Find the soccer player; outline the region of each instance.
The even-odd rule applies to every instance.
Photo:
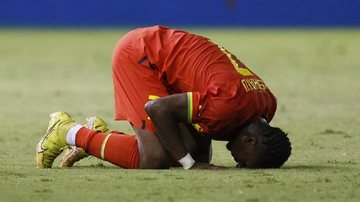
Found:
[[[253,168],[278,168],[289,158],[291,151],[291,145],[286,134],[280,129],[269,125],[276,111],[276,99],[270,91],[263,80],[225,49],[206,38],[183,31],[160,26],[155,26],[133,30],[125,35],[118,43],[113,54],[113,76],[115,100],[115,120],[129,120],[137,137],[118,134],[108,134],[89,129],[75,123],[73,119],[65,113],[59,113],[52,115],[47,133],[39,143],[37,149],[37,166],[42,167],[51,167],[53,160],[61,153],[61,148],[70,145],[81,147],[90,154],[109,161],[124,168],[170,168],[172,159],[176,159],[185,169],[196,168],[211,168],[215,166],[195,157],[199,152],[193,152],[191,145],[200,145],[201,151],[205,151],[211,147],[209,139],[228,141],[227,147],[239,166]],[[193,135],[182,135],[189,133]]]

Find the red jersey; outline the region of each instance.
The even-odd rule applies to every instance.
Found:
[[[115,90],[115,97],[116,119],[126,119],[138,127],[147,128],[152,131],[153,126],[145,127],[144,123],[153,124],[148,120],[143,105],[153,96],[165,96],[169,94],[191,92],[189,98],[189,122],[194,124],[201,133],[209,135],[214,139],[227,140],[231,139],[233,130],[244,126],[254,120],[261,117],[270,122],[276,110],[276,100],[263,81],[243,64],[233,55],[223,48],[203,37],[183,31],[160,26],[142,28],[131,31],[122,38],[115,49],[113,57],[113,74]]]

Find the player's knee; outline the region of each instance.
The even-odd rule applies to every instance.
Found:
[[[155,117],[159,115],[161,116],[165,114],[170,113],[170,108],[166,105],[161,102],[162,101],[158,99],[156,100],[152,100],[147,102],[144,106],[145,110],[150,117]]]
[[[170,156],[162,151],[153,151],[153,152],[141,155],[140,160],[140,167],[143,169],[166,169],[170,168],[171,164],[171,161]]]
[[[145,110],[146,111],[148,115],[150,115],[154,113],[156,109],[155,110],[156,106],[157,105],[155,105],[153,100],[146,102],[144,106]]]
[[[170,167],[170,157],[167,151],[161,144],[159,140],[156,135],[152,132],[137,128],[138,127],[133,127],[138,140],[139,157],[140,163],[140,168],[143,169],[166,169]]]

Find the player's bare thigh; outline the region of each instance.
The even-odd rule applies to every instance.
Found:
[[[165,148],[164,148],[155,134],[149,131],[142,129],[133,126],[133,128],[137,137],[139,150],[140,164],[140,168],[143,169],[166,169],[170,167],[171,165],[171,158],[169,154]]]

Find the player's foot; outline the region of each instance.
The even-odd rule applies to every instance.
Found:
[[[36,150],[36,160],[38,168],[51,168],[54,160],[61,153],[64,148],[68,146],[66,142],[66,137],[68,130],[76,123],[67,113],[63,112],[56,112],[51,114],[50,115],[50,119],[48,128],[44,135],[40,141],[37,145]]]
[[[108,130],[106,122],[102,119],[98,117],[94,116],[95,117],[90,117],[86,118],[87,123],[84,125],[86,128],[94,130],[105,133],[109,133],[109,128]]]
[[[60,165],[61,168],[71,167],[77,162],[84,158],[88,157],[89,156],[85,151],[85,150],[79,147],[74,146],[70,146],[64,149],[64,154],[61,160]],[[99,131],[104,133],[108,133],[110,131],[107,129],[107,125],[104,120],[98,117],[88,117],[87,120],[86,118],[87,122],[84,126],[90,129]]]
[[[74,146],[70,146],[66,148],[65,147],[63,154],[64,152],[64,154],[60,162],[60,163],[59,167],[64,168],[71,167],[77,162],[84,158],[88,157],[89,156],[85,151],[85,150],[79,147]]]

